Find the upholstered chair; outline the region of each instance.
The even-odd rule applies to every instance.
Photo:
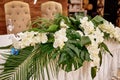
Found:
[[[41,4],[41,17],[44,18],[50,19],[54,19],[54,16],[59,13],[62,14],[62,5],[60,3],[53,1],[48,1]]]
[[[10,25],[14,26],[13,30],[9,31],[7,28],[7,33],[15,33],[15,34],[19,32],[24,31],[29,29],[28,25],[31,23],[31,18],[30,13],[29,4],[21,1],[9,1],[11,2],[7,2],[4,6],[5,10],[6,26],[6,27]],[[11,22],[13,23],[10,23]]]

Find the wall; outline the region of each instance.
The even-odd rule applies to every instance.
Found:
[[[62,4],[63,8],[63,14],[66,15],[67,15],[67,10],[68,12],[67,8],[68,2],[67,0],[62,1],[64,0],[38,0],[36,4],[35,5],[33,4],[34,0],[15,0],[18,1],[23,1],[29,3],[30,6],[31,16],[32,19],[36,18],[36,17],[41,15],[40,8],[41,3],[45,2],[46,1],[53,1],[60,2]],[[4,5],[5,3],[11,1],[16,1],[14,0],[0,0],[0,34],[6,34],[6,27],[5,18]]]

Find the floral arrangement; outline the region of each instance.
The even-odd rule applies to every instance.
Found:
[[[32,26],[36,26],[36,28],[31,29],[27,31],[23,32],[17,34],[18,38],[14,38],[13,40],[13,44],[8,48],[12,48],[11,51],[12,54],[8,55],[3,54],[5,55],[2,56],[7,57],[6,62],[6,63],[0,65],[4,65],[4,68],[1,69],[5,70],[1,73],[0,78],[2,80],[4,80],[12,78],[12,80],[28,80],[32,77],[39,80],[38,77],[41,77],[41,80],[45,80],[44,75],[44,71],[46,67],[48,79],[49,79],[49,72],[48,65],[51,68],[53,76],[57,76],[57,72],[61,69],[65,70],[67,72],[79,69],[83,64],[86,60],[87,61],[91,62],[92,66],[91,67],[91,75],[93,79],[96,75],[96,73],[99,69],[102,61],[102,56],[103,52],[108,52],[112,57],[112,55],[104,42],[107,39],[113,38],[118,41],[120,41],[120,28],[116,27],[111,23],[99,16],[92,18],[85,16],[77,15],[71,16],[73,17],[68,17],[58,14],[55,18],[54,20],[49,20],[38,18],[32,22]]]

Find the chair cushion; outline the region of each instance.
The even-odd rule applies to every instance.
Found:
[[[41,4],[41,17],[47,18],[50,19],[54,19],[55,14],[60,13],[62,14],[62,5],[60,3],[52,1],[48,1]]]
[[[12,1],[10,2],[9,2],[4,5],[5,9],[6,24],[7,25],[9,24],[7,22],[10,18],[12,21],[12,25],[13,23],[14,28],[12,32],[12,33],[16,33],[29,29],[28,24],[28,22],[29,24],[31,19],[29,7],[28,3],[27,3],[20,1]],[[8,31],[7,29],[7,33],[11,33]]]

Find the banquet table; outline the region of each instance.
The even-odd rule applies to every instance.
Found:
[[[120,46],[119,42],[115,42],[114,40],[107,40],[109,41],[105,41],[105,42],[107,45],[109,49],[113,55],[113,57],[106,53],[105,53],[101,56],[103,57],[102,60],[102,64],[99,71],[97,73],[96,78],[95,76],[94,80],[120,80],[120,75],[118,78],[118,71],[120,71]],[[58,72],[58,76],[57,78],[53,78],[51,75],[50,78],[52,80],[92,80],[90,71],[91,69],[91,63],[89,62],[85,62],[83,66],[84,67],[79,68],[78,70],[69,72],[65,72],[65,71],[61,70]],[[5,46],[13,43],[12,42],[12,41],[10,37],[13,36],[11,37],[16,37],[12,34],[8,34],[10,35],[0,35],[0,47]],[[3,63],[6,62],[1,59],[2,56],[0,56],[0,64],[1,63]],[[4,53],[4,50],[2,49],[0,49],[0,53]],[[47,78],[44,80],[48,80]]]

